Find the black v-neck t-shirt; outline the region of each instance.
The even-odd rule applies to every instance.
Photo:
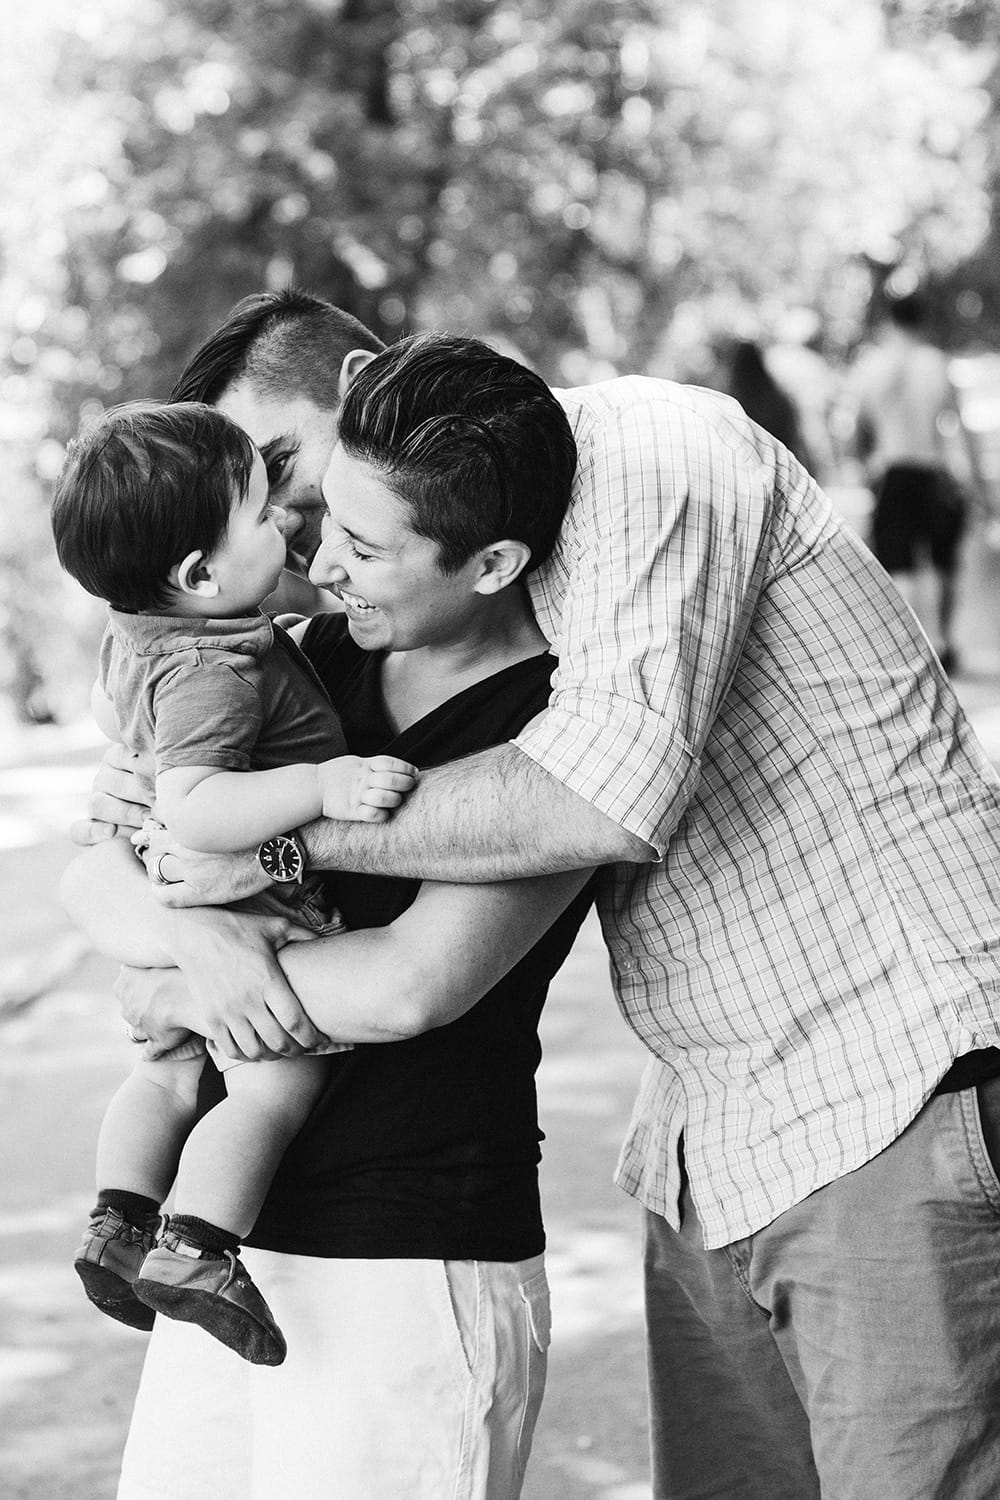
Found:
[[[317,1105],[285,1156],[249,1243],[274,1250],[325,1257],[521,1260],[545,1248],[536,1173],[541,1150],[534,1077],[541,1053],[536,1029],[549,982],[570,950],[592,896],[588,885],[519,964],[466,1014],[452,1023],[400,1042],[362,1045],[324,1061],[330,1079]],[[324,615],[311,621],[303,645],[342,720],[349,751],[365,756],[388,752],[426,769],[508,740],[547,705],[554,657],[545,654],[517,663],[462,691],[397,736],[388,720],[381,688],[382,653],[363,652],[350,638],[343,615]],[[387,925],[411,904],[420,886],[417,880],[335,873],[329,877],[329,894],[350,927]]]

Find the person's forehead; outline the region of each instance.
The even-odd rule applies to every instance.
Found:
[[[379,535],[387,541],[391,535],[412,532],[407,508],[391,488],[377,468],[363,459],[347,454],[341,445],[337,444],[334,449],[323,481],[323,495],[332,519],[356,535]]]
[[[328,438],[332,442],[335,430],[335,412],[320,407],[307,396],[264,396],[247,383],[237,383],[226,390],[216,401],[217,409],[244,429],[259,448],[279,437],[310,437]]]

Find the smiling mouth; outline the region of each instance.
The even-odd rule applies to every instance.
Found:
[[[338,595],[350,611],[362,614],[375,611],[377,607],[360,597],[347,592],[341,588],[337,590]]]

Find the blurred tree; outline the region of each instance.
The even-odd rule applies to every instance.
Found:
[[[341,303],[388,337],[429,324],[473,331],[516,348],[557,385],[630,370],[712,379],[718,332],[751,317],[766,328],[790,308],[813,308],[834,353],[854,342],[877,268],[907,257],[941,275],[976,248],[989,224],[984,122],[997,39],[988,6],[931,0],[828,0],[822,8],[765,0],[37,0],[64,28],[58,68],[49,44],[7,65],[46,86],[43,107],[0,144],[13,186],[0,220],[5,279],[0,324],[10,336],[2,376],[17,415],[13,471],[22,523],[0,554],[0,568],[23,579],[44,540],[44,493],[65,442],[92,405],[166,391],[190,350],[241,294],[293,280]],[[63,615],[87,652],[100,617],[70,589]],[[65,658],[65,639],[33,628],[28,641],[51,638],[43,676]],[[53,581],[39,575],[32,588],[48,607]]]

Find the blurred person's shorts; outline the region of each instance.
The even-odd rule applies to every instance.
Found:
[[[872,548],[879,562],[889,573],[909,573],[919,567],[926,555],[936,571],[949,575],[956,569],[959,545],[965,529],[967,505],[960,485],[949,473],[941,468],[917,464],[897,464],[889,467],[877,486],[872,524]]]

